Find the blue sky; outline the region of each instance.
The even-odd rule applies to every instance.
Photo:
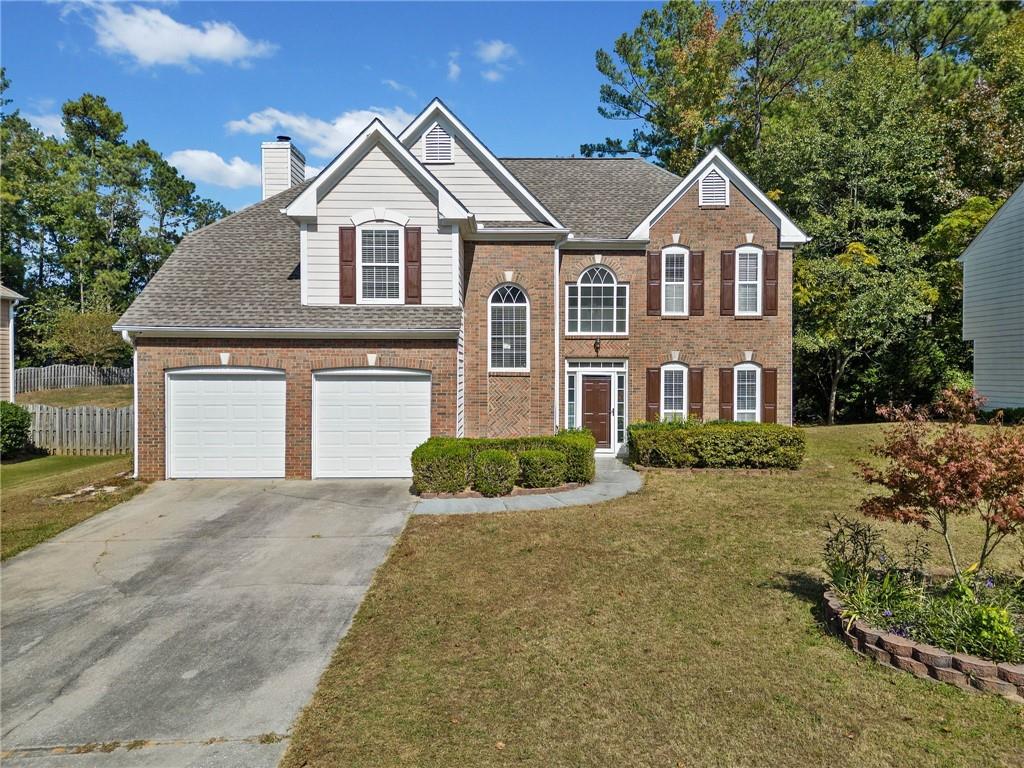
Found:
[[[7,70],[15,107],[46,132],[57,130],[61,102],[87,91],[105,96],[125,117],[131,139],[145,138],[199,185],[200,192],[235,209],[259,199],[259,142],[284,132],[292,136],[312,166],[321,166],[377,113],[396,129],[438,95],[500,156],[577,154],[580,143],[630,133],[633,124],[603,120],[596,111],[601,80],[593,64],[597,47],[609,49],[618,35],[635,27],[646,3],[216,3],[198,2],[134,4],[3,2],[0,59]]]

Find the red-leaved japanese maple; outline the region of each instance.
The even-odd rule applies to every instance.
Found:
[[[980,517],[985,529],[978,558],[967,570],[981,570],[995,549],[1007,536],[1024,531],[1024,427],[1005,427],[997,420],[992,426],[972,427],[981,402],[972,391],[960,392],[946,391],[940,400],[936,410],[949,421],[932,422],[924,411],[905,408],[879,408],[879,413],[895,422],[872,452],[887,461],[881,469],[862,462],[861,473],[868,482],[885,488],[888,492],[867,498],[860,506],[861,511],[870,516],[936,530],[943,538],[951,564],[958,579],[963,573],[951,540],[951,526],[957,517]]]

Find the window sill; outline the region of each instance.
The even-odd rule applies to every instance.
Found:
[[[488,369],[488,375],[491,376],[518,377],[528,377],[532,374],[529,369],[521,370],[495,369]]]
[[[764,315],[759,314],[755,315],[741,315],[737,314],[733,316],[737,320],[760,320],[764,319]]]
[[[689,320],[691,316],[688,314],[675,314],[661,313],[660,316],[661,318],[671,320]]]

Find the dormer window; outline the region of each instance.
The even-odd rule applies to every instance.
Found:
[[[729,205],[729,181],[713,166],[699,179],[699,207],[725,207]]]
[[[404,286],[402,278],[403,264],[403,240],[401,228],[390,222],[377,221],[365,224],[359,227],[357,261],[359,293],[359,303],[404,303]]]
[[[453,163],[453,155],[452,138],[440,125],[435,124],[425,133],[423,144],[423,158],[425,163]]]

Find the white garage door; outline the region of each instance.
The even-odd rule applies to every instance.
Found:
[[[167,374],[167,476],[177,478],[246,477],[283,477],[285,470],[285,379],[282,373],[262,371],[235,371],[228,373],[183,372]]]
[[[408,477],[412,474],[410,458],[412,450],[430,436],[430,375],[426,373],[391,370],[375,370],[317,374],[314,378],[314,477]]]

